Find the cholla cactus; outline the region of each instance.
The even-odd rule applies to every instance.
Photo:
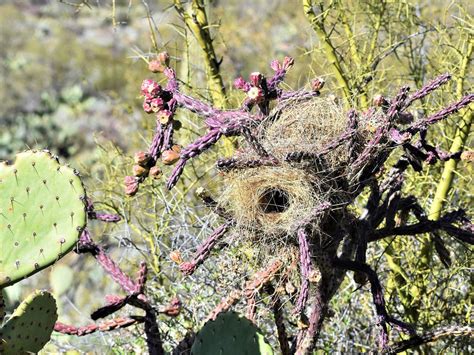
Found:
[[[247,96],[241,108],[233,110],[220,110],[180,92],[174,70],[168,68],[163,71],[169,81],[164,89],[151,79],[142,84],[145,112],[157,114],[157,129],[146,158],[141,164],[145,173],[126,178],[126,192],[132,196],[146,178],[148,169],[159,169],[160,159],[174,152],[173,157],[180,157],[167,181],[168,190],[176,185],[189,160],[205,152],[223,137],[241,136],[240,148],[232,158],[217,160],[217,167],[222,173],[222,189],[218,197],[213,198],[203,191],[198,192],[205,203],[225,220],[198,249],[193,260],[179,263],[181,270],[189,276],[206,260],[214,246],[231,230],[239,229],[240,236],[249,238],[256,247],[280,258],[262,261],[263,270],[245,285],[244,291],[217,307],[218,312],[229,309],[242,296],[247,300],[247,317],[254,320],[257,293],[273,290],[271,282],[288,276],[288,260],[299,260],[300,291],[298,297],[293,298],[294,311],[302,316],[309,312],[307,326],[297,332],[290,346],[281,314],[274,308],[281,349],[284,353],[293,352],[300,354],[311,352],[327,313],[329,302],[336,292],[348,270],[354,271],[359,284],[369,281],[381,331],[380,347],[387,350],[389,325],[414,335],[414,328],[387,314],[381,285],[376,273],[366,262],[367,245],[390,236],[425,233],[441,230],[458,239],[472,244],[474,240],[473,227],[462,210],[450,212],[438,221],[430,221],[414,197],[401,195],[405,170],[410,166],[420,172],[424,165],[461,157],[461,152],[446,153],[426,142],[426,133],[429,127],[470,104],[474,99],[474,93],[428,117],[417,120],[407,111],[414,101],[422,99],[450,79],[450,74],[442,75],[411,95],[408,87],[403,87],[393,99],[375,97],[373,108],[362,114],[353,109],[346,113],[334,98],[322,98],[319,91],[325,83],[319,78],[312,82],[312,90],[284,91],[278,87],[293,64],[293,59],[286,57],[283,62],[274,61],[270,64],[275,74],[269,79],[259,73],[251,73],[249,81],[239,78],[234,83],[236,88],[244,91]],[[180,151],[173,150],[173,117],[179,106],[203,117],[208,129],[207,133]],[[350,206],[367,186],[371,191],[364,216],[356,216]],[[394,150],[403,150],[402,155],[382,180],[379,174]],[[412,212],[420,222],[410,225],[396,225],[396,214]],[[171,162],[165,157],[164,164]]]

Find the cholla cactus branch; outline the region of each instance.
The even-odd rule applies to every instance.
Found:
[[[192,262],[185,262],[180,265],[180,270],[186,275],[191,275],[197,268],[200,265],[208,258],[212,250],[217,243],[221,240],[228,230],[232,222],[228,221],[217,228],[205,242],[199,247],[194,256]]]
[[[209,320],[215,320],[216,318],[220,313],[228,311],[230,309],[239,302],[242,297],[242,292],[238,290],[232,290],[229,295],[223,299],[222,300],[210,313],[206,319],[206,323]]]
[[[437,122],[446,118],[456,112],[472,103],[474,100],[474,94],[468,94],[458,101],[441,110],[427,118],[414,123],[409,127],[406,131],[412,134],[422,131],[426,130],[430,125],[437,123]]]
[[[270,284],[266,286],[266,291],[271,297],[270,303],[276,327],[277,331],[278,339],[279,344],[282,355],[290,355],[291,353],[289,345],[288,336],[285,325],[284,320],[285,320],[283,312],[283,305],[278,295],[273,286]]]
[[[87,199],[86,207],[87,211],[87,214],[89,219],[94,219],[109,223],[115,223],[119,222],[121,219],[120,215],[97,212],[96,213],[94,205],[91,199]]]
[[[446,337],[474,337],[474,328],[470,326],[456,326],[452,326],[442,327],[426,333],[412,337],[409,339],[401,341],[390,346],[388,353],[393,354],[400,353],[412,348],[418,347],[418,346],[429,343],[434,342]]]
[[[184,149],[181,153],[181,159],[178,164],[174,169],[168,181],[167,186],[170,190],[177,182],[183,171],[187,161],[188,160],[200,154],[204,151],[208,149],[218,141],[222,135],[221,131],[214,129],[204,136],[200,138],[190,145]]]
[[[408,108],[412,103],[418,100],[420,100],[430,94],[430,93],[446,83],[451,79],[451,75],[448,73],[444,73],[446,74],[441,75],[428,83],[424,87],[419,90],[418,90],[407,99],[404,106],[404,109]]]
[[[300,255],[301,284],[299,296],[296,304],[295,313],[301,313],[305,308],[309,292],[309,277],[311,270],[311,262],[310,249],[308,243],[308,237],[303,229],[298,229],[298,239]]]
[[[93,255],[94,257],[103,268],[112,278],[116,282],[128,293],[133,294],[136,288],[135,284],[120,268],[105,252],[101,247],[94,243],[88,231],[84,230],[79,241],[78,246],[78,252],[81,253],[87,252]]]
[[[247,306],[246,317],[252,321],[255,321],[256,307],[256,298],[258,294],[262,289],[266,285],[272,280],[279,271],[283,265],[280,260],[276,260],[268,267],[258,272],[254,275],[253,280],[248,281],[245,286],[244,293],[245,298],[247,302]]]
[[[237,158],[219,159],[216,164],[217,168],[222,171],[226,171],[251,168],[265,166],[274,166],[278,165],[278,160],[272,157],[266,157],[264,158],[249,159],[241,158]]]
[[[132,318],[119,318],[108,320],[100,324],[93,324],[85,326],[77,327],[71,325],[67,325],[60,322],[56,322],[54,329],[55,331],[63,334],[79,336],[84,336],[92,333],[99,332],[106,332],[118,329],[122,329],[136,324],[144,323],[145,319],[143,318],[145,317],[135,316]]]
[[[310,299],[311,303],[312,309],[309,320],[309,326],[305,329],[301,329],[298,333],[296,340],[292,346],[292,350],[294,350],[295,355],[305,355],[312,352],[313,347],[314,349],[314,344],[321,330],[323,322],[326,316],[327,312],[327,302],[324,295],[318,292]]]
[[[140,264],[140,266],[135,283],[135,285],[136,285],[134,294],[142,294],[144,293],[145,285],[147,278],[147,267],[146,263],[142,261]]]
[[[381,327],[380,346],[382,349],[386,349],[388,345],[388,333],[387,324],[394,324],[399,330],[405,331],[411,334],[414,334],[414,329],[409,325],[392,317],[387,313],[381,284],[375,271],[368,266],[367,264],[349,260],[341,259],[334,259],[334,265],[345,269],[366,274],[371,285],[371,290],[378,318],[378,323]]]
[[[473,224],[469,222],[466,222],[460,227],[455,226],[449,215],[441,217],[438,221],[425,220],[415,224],[391,228],[387,227],[375,230],[370,238],[370,241],[376,241],[390,236],[413,235],[434,232],[438,230],[443,230],[454,237],[462,241],[470,244],[474,244],[474,239]]]

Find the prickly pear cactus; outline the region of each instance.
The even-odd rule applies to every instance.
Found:
[[[232,311],[219,314],[215,320],[208,321],[198,333],[191,349],[191,355],[221,355],[225,354],[246,355],[269,355],[273,354],[272,348],[265,340],[261,332],[251,321],[235,312]]]
[[[61,166],[55,158],[47,151],[27,151],[18,154],[13,165],[0,162],[0,289],[12,284],[41,270],[52,264],[72,249],[76,243],[86,222],[85,202],[85,191],[80,179],[72,168]]]
[[[50,339],[57,317],[56,301],[51,294],[45,291],[36,291],[25,299],[15,311],[12,316],[0,329],[0,353],[6,355],[13,355],[32,353],[38,353]]]

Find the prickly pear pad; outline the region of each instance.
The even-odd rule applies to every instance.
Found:
[[[47,267],[59,259],[74,247],[86,222],[85,201],[85,191],[81,181],[73,169],[62,165],[48,152],[27,151],[18,154],[15,162],[12,166],[0,162],[0,288],[10,285]]]
[[[3,355],[16,354],[38,353],[50,339],[57,317],[57,311],[56,302],[52,295],[45,291],[38,290],[25,299],[15,311],[11,317],[0,330],[0,350]]]
[[[218,315],[215,320],[208,321],[198,333],[191,349],[191,355],[207,355],[230,354],[241,354],[272,355],[273,351],[261,332],[251,321],[235,312],[229,311]]]

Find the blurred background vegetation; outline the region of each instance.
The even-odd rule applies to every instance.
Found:
[[[186,308],[178,318],[161,322],[167,343],[175,341],[189,329],[197,327],[210,309],[234,287],[238,287],[252,271],[253,248],[239,248],[231,243],[191,278],[184,279],[168,256],[171,251],[178,249],[185,259],[213,227],[214,220],[193,196],[197,187],[215,188],[213,166],[217,152],[210,152],[195,161],[176,190],[168,193],[161,182],[147,182],[133,199],[123,195],[123,177],[130,174],[133,152],[146,149],[153,135],[154,118],[143,113],[139,96],[140,83],[145,77],[163,81],[163,76],[147,72],[147,63],[160,51],[167,50],[186,91],[222,106],[235,107],[243,100],[242,94],[231,89],[233,80],[254,71],[269,73],[269,61],[289,55],[297,61],[284,85],[295,89],[306,85],[316,76],[326,79],[323,95],[335,95],[344,105],[366,110],[377,93],[392,97],[401,85],[420,86],[441,73],[450,72],[454,76],[452,82],[413,109],[416,117],[424,116],[472,91],[473,5],[470,1],[393,1],[221,0],[205,1],[141,0],[69,0],[2,0],[0,6],[0,159],[12,159],[15,152],[33,147],[47,148],[80,170],[85,177],[89,193],[96,202],[96,208],[119,213],[125,221],[116,226],[93,226],[94,234],[129,272],[133,272],[143,258],[150,266],[153,278],[148,284],[148,292],[158,306],[177,294]],[[370,263],[382,278],[391,312],[425,330],[439,325],[468,324],[472,321],[472,250],[443,237],[450,261],[439,259],[439,247],[429,236],[401,238],[372,247]],[[7,290],[11,307],[33,287],[51,287],[60,299],[60,321],[88,325],[91,311],[102,304],[104,295],[118,291],[91,260],[70,255],[57,266]],[[332,304],[334,316],[327,321],[317,347],[323,352],[366,352],[374,348],[377,332],[368,285],[361,288],[349,276]],[[434,220],[441,209],[465,208],[472,218],[472,165],[460,164],[447,171],[433,166],[420,175],[409,174],[405,192],[417,196]],[[120,333],[99,334],[80,339],[57,334],[44,353],[140,353],[144,351],[143,337],[138,329],[131,328]],[[429,140],[445,149],[472,145],[471,129],[472,111],[466,111],[431,130]],[[185,145],[203,131],[203,123],[191,114],[179,112],[179,143]],[[444,341],[417,350],[423,353],[467,353],[472,350],[467,341]],[[205,11],[207,25],[197,29],[187,23],[190,13]],[[439,177],[443,174],[453,179],[448,188]],[[212,48],[206,40],[206,32],[213,40]],[[239,263],[249,265],[245,270],[236,268]],[[266,315],[263,310],[259,316],[263,323]],[[228,146],[220,154],[229,154]]]

